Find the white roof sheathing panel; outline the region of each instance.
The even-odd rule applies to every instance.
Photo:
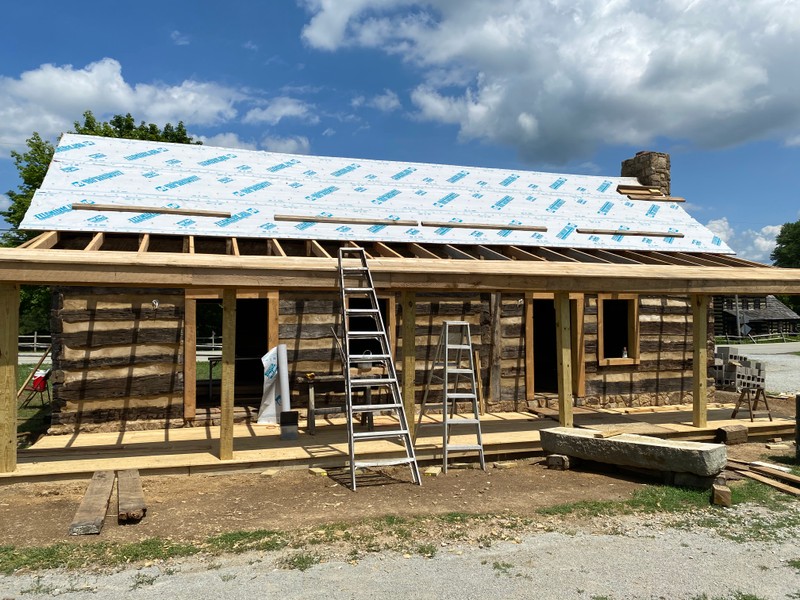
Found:
[[[527,171],[298,155],[65,134],[57,147],[53,162],[21,225],[23,229],[301,239],[535,246],[732,253],[721,240],[686,213],[680,203],[631,200],[615,191],[618,184],[638,185],[634,178],[567,175]],[[485,223],[496,228],[456,228],[401,225],[275,221],[275,214],[345,218]],[[229,211],[229,218],[150,213],[72,210],[74,203]],[[684,233],[684,237],[590,235],[577,232],[576,228]],[[545,226],[546,232],[500,229],[502,225]]]

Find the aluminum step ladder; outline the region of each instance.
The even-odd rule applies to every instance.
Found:
[[[444,321],[431,368],[429,372],[417,426],[415,432],[415,442],[421,428],[426,427],[440,427],[442,431],[443,472],[446,473],[448,468],[448,457],[450,452],[477,452],[482,470],[486,469],[480,422],[470,330],[469,323],[464,321]],[[456,426],[460,429],[468,427],[474,429],[475,444],[451,444],[450,439]],[[438,403],[429,402],[433,387],[441,385],[442,400]],[[457,408],[458,403],[469,403],[472,409],[463,416],[459,414]],[[441,413],[441,420],[434,420],[430,415],[433,410]],[[458,431],[454,435],[467,435]],[[426,415],[431,421],[424,421]]]
[[[405,412],[389,339],[379,305],[364,249],[359,247],[341,247],[338,256],[338,271],[342,318],[343,343],[339,344],[342,360],[345,385],[351,490],[356,490],[356,471],[360,468],[401,465],[409,465],[413,482],[421,485],[421,480],[412,440]],[[356,461],[356,445],[359,441],[392,440],[399,442],[404,450],[405,457]],[[369,431],[354,431],[354,416],[378,411],[392,413],[397,415],[397,425],[389,427],[376,427]],[[388,402],[375,404],[372,399],[376,390],[388,394]],[[353,403],[353,393],[364,392],[365,404]],[[374,351],[357,349],[372,344]]]

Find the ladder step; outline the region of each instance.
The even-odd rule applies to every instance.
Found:
[[[385,338],[387,334],[381,330],[375,330],[373,331],[349,331],[346,333],[346,337],[353,338],[378,337]]]
[[[354,464],[356,468],[378,467],[383,466],[393,466],[413,463],[416,460],[412,457],[404,457],[402,458],[395,458],[377,459],[366,461],[356,461]]]
[[[477,419],[455,418],[451,418],[446,422],[450,425],[477,425],[481,422]]]
[[[370,308],[368,309],[345,309],[346,314],[381,314],[379,309]]]
[[[470,374],[474,371],[469,368],[457,368],[450,367],[446,370],[450,374]],[[435,369],[444,371],[444,366],[436,366]],[[438,375],[433,375],[440,378],[442,377]]]
[[[349,357],[349,361],[352,363],[375,362],[391,359],[393,357],[388,354],[351,354]]]
[[[482,450],[482,446],[477,444],[473,445],[447,445],[448,452],[461,451],[465,451]]]
[[[368,271],[369,269],[366,267],[361,266],[363,267],[342,267],[342,272],[345,273],[363,273]]]
[[[472,346],[468,344],[448,344],[446,347],[447,350],[471,350]]]
[[[345,287],[343,291],[346,293],[374,293],[374,288],[368,287]]]
[[[375,386],[384,385],[389,385],[397,383],[397,378],[375,378],[368,378],[352,379],[351,377],[350,383],[351,387]]]
[[[353,439],[385,439],[402,437],[410,435],[408,431],[400,429],[401,430],[393,430],[357,432],[353,432]]]
[[[447,394],[448,399],[463,400],[471,400],[476,399],[476,394],[472,393],[457,393],[451,392]]]
[[[403,405],[392,403],[387,403],[385,404],[354,404],[352,407],[352,413],[380,411],[395,410],[399,409]]]

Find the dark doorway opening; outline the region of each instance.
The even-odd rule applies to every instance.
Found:
[[[558,393],[556,326],[555,305],[553,300],[546,299],[540,300],[536,298],[533,302],[533,315],[534,387],[535,393]]]
[[[381,354],[382,350],[380,342],[376,339],[352,338],[350,342],[350,355],[372,354],[374,355]],[[363,315],[351,315],[349,318],[349,327],[350,331],[380,331],[380,324],[375,316]],[[349,298],[349,309],[371,309],[371,303],[368,298]],[[387,321],[387,299],[378,299],[378,306],[384,325]]]

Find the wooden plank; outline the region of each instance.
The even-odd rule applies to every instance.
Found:
[[[277,256],[285,257],[288,256],[277,239],[269,239],[268,242],[269,252],[267,254]]]
[[[760,482],[788,494],[798,497],[800,497],[800,488],[796,488],[777,481],[766,476],[757,473],[736,468],[735,470],[743,476]]]
[[[114,470],[96,471],[90,482],[86,492],[69,528],[69,535],[80,535],[99,534],[102,528],[113,488],[115,477]]]
[[[440,257],[434,253],[416,243],[409,243],[408,246],[409,250],[418,258],[435,259],[439,259]]]
[[[189,422],[194,421],[196,414],[196,398],[197,394],[196,385],[197,380],[196,373],[196,336],[197,328],[196,307],[197,303],[195,299],[186,297],[184,303],[184,419]]]
[[[149,247],[150,239],[150,234],[145,232],[140,238],[138,249],[138,253],[144,253],[148,251]]]
[[[94,235],[88,244],[85,246],[84,251],[96,251],[100,249],[105,239],[105,232],[99,232],[94,234]]]
[[[322,246],[317,240],[309,240],[306,242],[307,248],[307,254],[323,258],[332,258],[331,256]]]
[[[402,291],[400,298],[402,309],[402,317],[401,330],[403,354],[402,361],[402,396],[409,429],[413,437],[416,426],[415,391],[415,365],[416,359],[415,355],[416,301],[415,293],[411,291]]]
[[[578,259],[566,255],[554,249],[542,247],[538,247],[533,251],[547,261],[558,262],[568,262],[579,263]]]
[[[751,463],[750,465],[750,469],[759,473],[765,475],[791,483],[796,484],[800,486],[800,477],[796,476],[789,472],[785,472],[778,469]]]
[[[49,249],[54,247],[57,243],[59,239],[59,233],[56,231],[49,231],[38,236],[27,245],[25,247],[32,249]]]
[[[308,215],[274,214],[273,221],[315,223],[348,224],[383,225],[408,226],[419,226],[418,220],[400,219],[396,220],[381,218],[338,217],[329,217]]]
[[[15,471],[17,464],[17,379],[18,357],[19,313],[19,286],[12,284],[0,283],[0,469],[0,473],[7,473]]]
[[[443,244],[441,247],[444,253],[448,255],[450,258],[462,260],[477,260],[476,257],[454,246],[447,244]]]
[[[573,398],[572,379],[570,309],[569,295],[564,292],[556,292],[554,299],[556,314],[557,369],[558,387],[559,417],[559,424],[564,427],[573,427]]]
[[[469,222],[439,221],[421,221],[419,225],[423,227],[440,228],[457,228],[480,229],[524,231],[537,232],[545,232],[548,230],[546,226],[530,225],[498,224],[492,224]]]
[[[707,426],[707,413],[708,341],[707,337],[708,331],[708,316],[709,296],[693,294],[691,298],[693,321],[693,427],[702,428]]]
[[[532,253],[512,245],[504,247],[505,252],[513,259],[519,260],[530,261],[544,261],[545,259]]]
[[[662,237],[666,238],[670,237],[675,238],[683,238],[685,234],[678,232],[650,231],[651,230],[619,230],[607,229],[585,228],[577,228],[575,233],[590,235],[634,236],[651,237]]]
[[[638,201],[644,201],[667,202],[673,202],[677,203],[686,202],[685,198],[681,197],[667,196],[656,196],[633,194],[627,196],[629,200]]]
[[[534,327],[533,294],[530,292],[526,292],[524,299],[524,323],[525,369],[525,378],[526,402],[530,402],[535,399],[534,354]]]
[[[659,187],[651,186],[646,186],[630,184],[619,184],[616,189],[617,192],[624,195],[631,193],[637,193],[654,195],[663,195]]]
[[[582,294],[581,296],[570,300],[572,335],[572,341],[573,363],[572,367],[573,373],[573,393],[579,397],[585,397],[586,393],[585,346],[585,330],[584,326],[585,308],[585,299]]]
[[[492,403],[499,403],[501,400],[501,371],[500,367],[502,355],[502,294],[492,294],[490,300],[490,347],[489,376],[489,398]]]
[[[268,349],[274,349],[280,342],[279,306],[280,302],[279,297],[279,292],[274,291],[267,294],[268,305],[267,324],[268,328],[267,333]]]
[[[147,509],[144,497],[139,471],[135,469],[119,470],[117,476],[118,506],[118,523],[138,522],[145,517]]]
[[[82,203],[73,203],[71,206],[72,210],[78,210],[97,211],[142,213],[155,214],[170,214],[203,217],[226,218],[231,218],[231,212],[227,211],[219,211],[162,207],[137,205],[88,204]]]
[[[228,254],[235,256],[240,256],[240,252],[237,237],[233,237],[226,240],[226,246],[229,245],[230,247]]]
[[[223,338],[222,361],[221,400],[220,429],[219,434],[219,460],[233,460],[234,391],[236,334],[236,289],[226,287],[223,291]]]
[[[386,244],[382,242],[377,242],[372,245],[375,249],[377,254],[384,257],[395,258],[404,258],[402,254],[399,253],[390,247]]]
[[[486,246],[481,245],[477,245],[472,247],[478,256],[484,259],[493,260],[512,260],[510,257],[506,256],[495,250]]]

